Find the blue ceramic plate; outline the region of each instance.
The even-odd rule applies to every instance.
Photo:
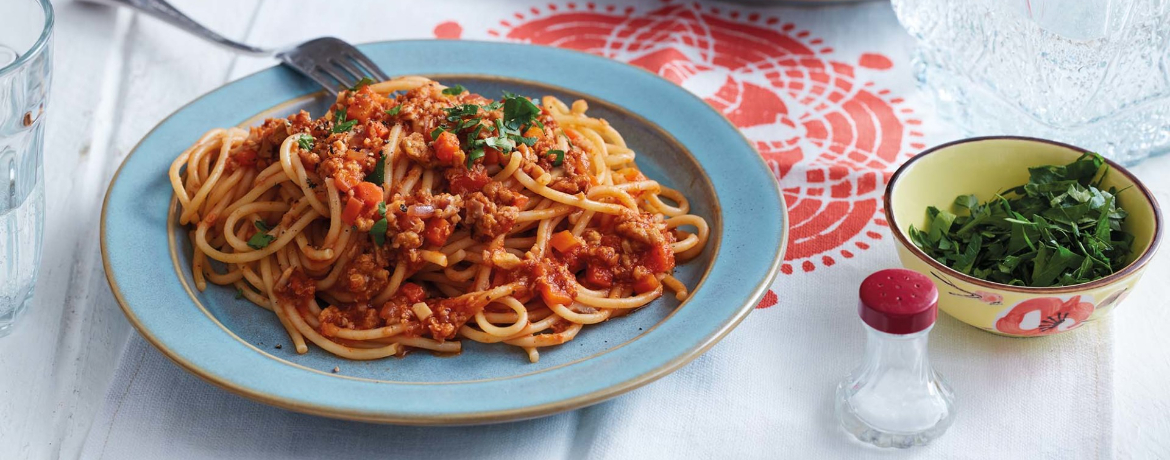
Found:
[[[467,424],[537,417],[600,402],[664,376],[698,356],[733,329],[749,313],[774,278],[786,243],[786,210],[776,182],[764,163],[735,127],[703,101],[679,87],[648,72],[593,55],[545,47],[468,41],[398,41],[364,45],[361,49],[391,75],[423,75],[490,96],[505,90],[531,96],[553,94],[565,100],[586,99],[592,115],[607,119],[638,153],[637,163],[648,176],[688,195],[694,212],[712,224],[711,240],[700,257],[681,266],[676,275],[695,291],[682,305],[668,295],[625,317],[585,328],[574,340],[562,346],[542,349],[539,363],[529,363],[525,354],[514,348],[466,342],[463,354],[446,359],[419,352],[401,359],[356,362],[338,358],[312,346],[306,355],[297,355],[274,315],[236,297],[231,287],[211,286],[202,293],[193,288],[190,270],[190,244],[185,230],[176,223],[174,201],[166,173],[173,159],[209,129],[255,122],[304,108],[318,117],[329,103],[312,83],[282,67],[267,69],[209,93],[171,115],[144,138],[116,173],[105,200],[101,227],[102,253],[109,284],[130,321],[148,341],[185,369],[236,394],[291,410],[346,419],[407,424]]]

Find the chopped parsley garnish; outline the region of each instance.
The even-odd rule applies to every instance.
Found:
[[[379,202],[377,207],[378,215],[382,217],[374,223],[370,230],[371,237],[376,245],[381,246],[385,243],[386,232],[388,227],[388,221],[386,217],[386,208],[384,202]]]
[[[563,163],[565,155],[565,151],[558,149],[551,149],[546,152],[546,155],[554,155],[557,157],[553,161],[553,166],[561,166]]]
[[[351,130],[357,122],[356,120],[346,120],[346,111],[340,108],[335,111],[334,118],[334,125],[332,129],[332,133],[338,133],[347,132]]]
[[[308,134],[301,134],[297,141],[297,143],[300,149],[306,151],[311,151],[315,144],[315,138]]]
[[[367,182],[370,182],[380,186],[385,182],[385,157],[383,156],[376,161],[375,169],[363,179]]]
[[[443,130],[460,136],[461,145],[467,153],[467,167],[471,168],[476,160],[484,157],[486,148],[491,148],[505,155],[510,154],[520,143],[530,147],[536,144],[538,137],[526,137],[522,135],[526,127],[539,126],[543,131],[543,126],[537,118],[542,110],[528,98],[505,92],[502,101],[494,101],[485,105],[469,104],[459,104],[445,109],[447,123],[436,128],[431,133],[432,140],[436,140]],[[480,110],[487,112],[497,111],[503,108],[503,117],[496,119],[491,123],[484,123],[484,117],[480,116]],[[466,90],[461,86],[457,86],[444,90],[444,94],[461,93]]]
[[[276,239],[276,237],[266,233],[272,230],[263,220],[258,220],[253,222],[258,231],[248,240],[247,245],[252,248],[258,250],[263,249]]]
[[[400,104],[390,109],[385,111],[385,114],[389,116],[394,116],[398,115],[401,109],[402,105]]]
[[[243,291],[241,288],[237,288],[237,292],[235,298],[236,300],[243,299],[245,296]]]
[[[318,184],[308,178],[306,178],[306,186],[311,189],[314,189]]]
[[[505,92],[503,105],[504,115],[503,119],[506,126],[511,129],[518,131],[523,125],[531,123],[539,116],[541,112],[540,108],[529,99],[525,97]]]
[[[442,90],[442,94],[447,95],[457,95],[461,94],[467,90],[461,85],[457,84],[453,86]]]
[[[363,77],[351,87],[348,89],[351,91],[358,91],[361,87],[366,86],[370,84],[375,83],[375,80],[369,77]]]
[[[479,148],[473,150],[468,153],[467,158],[467,168],[470,169],[476,159],[482,158],[485,154],[484,148]]]
[[[955,199],[954,208],[958,214],[932,207],[926,209],[928,225],[923,231],[910,226],[909,233],[910,240],[932,258],[962,273],[1001,284],[1036,287],[1065,286],[1089,282],[1115,273],[1126,265],[1135,236],[1121,229],[1127,213],[1117,205],[1118,190],[1111,188],[1105,192],[1099,188],[1108,168],[1098,154],[1086,154],[1068,165],[1029,168],[1029,183],[998,193],[990,202],[982,203],[973,195],[962,195]],[[1102,178],[1094,181],[1099,172]]]

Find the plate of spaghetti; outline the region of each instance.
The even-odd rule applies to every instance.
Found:
[[[770,170],[733,126],[698,98],[653,74],[600,57],[547,47],[464,41],[399,41],[364,45],[362,51],[397,76],[382,82],[364,80],[332,97],[283,67],[268,69],[215,90],[177,111],[147,135],[127,158],[110,184],[102,214],[102,254],[111,288],[131,323],[158,349],[188,371],[242,396],[291,410],[346,419],[407,424],[467,424],[531,418],[596,403],[643,385],[691,361],[734,328],[754,308],[775,276],[787,233],[784,204]]]

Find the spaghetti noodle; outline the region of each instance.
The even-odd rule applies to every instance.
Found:
[[[282,119],[268,119],[258,127],[211,130],[175,159],[168,174],[180,206],[179,222],[188,226],[193,247],[192,272],[198,290],[210,283],[237,287],[240,296],[275,313],[299,353],[306,353],[308,341],[340,357],[363,360],[404,354],[410,347],[450,353],[461,352],[461,339],[518,346],[536,363],[541,348],[570,342],[583,327],[629,313],[671,290],[681,300],[688,295],[686,286],[672,275],[676,263],[699,255],[710,233],[705,219],[691,214],[684,195],[645,177],[634,163],[635,153],[606,121],[588,116],[585,101],[568,104],[548,95],[538,104],[527,98],[506,93],[498,102],[420,77],[404,77],[343,90],[327,115],[314,120],[304,111]]]

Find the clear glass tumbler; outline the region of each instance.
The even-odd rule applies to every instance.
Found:
[[[43,152],[44,115],[50,86],[53,15],[49,0],[2,0],[0,4],[0,337],[7,335],[18,317],[31,301],[40,260],[44,215]]]
[[[920,86],[933,97],[941,114],[972,134],[1017,134],[1054,139],[1088,148],[1128,165],[1148,156],[1170,150],[1170,32],[1170,0],[892,0],[899,22],[919,42],[913,61]]]

